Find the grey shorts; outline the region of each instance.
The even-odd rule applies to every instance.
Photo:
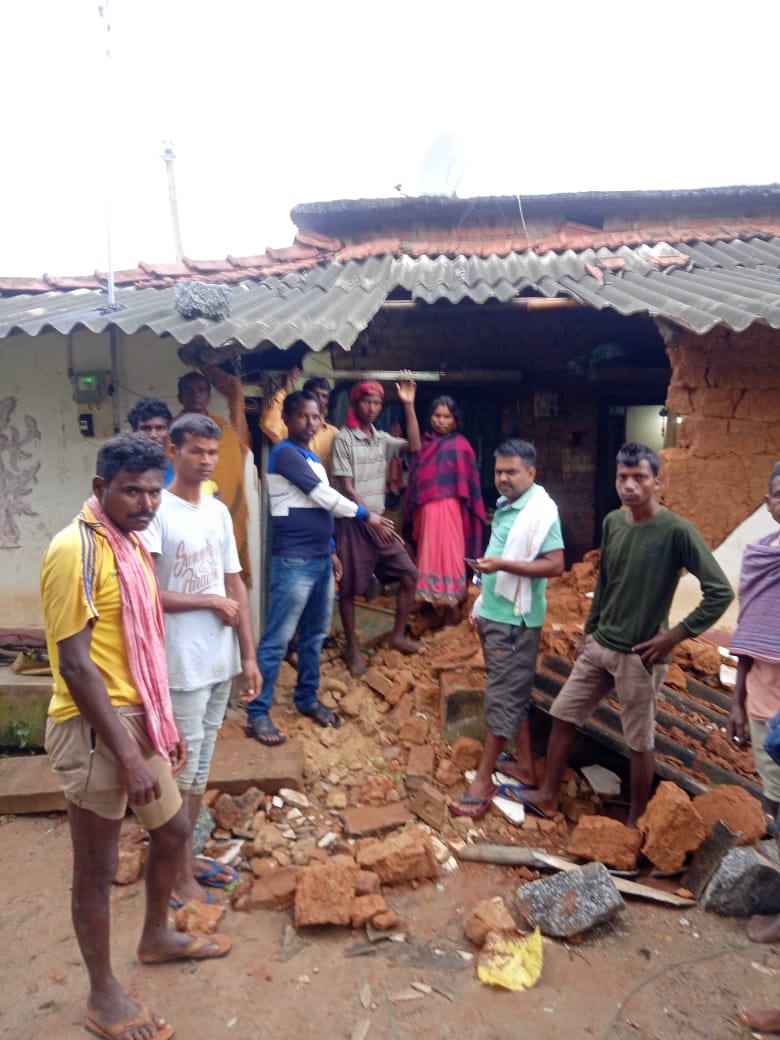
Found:
[[[780,767],[763,748],[768,729],[768,722],[751,719],[748,719],[750,734],[757,772],[761,778],[764,792],[767,799],[776,802],[780,802]]]
[[[527,628],[524,624],[512,625],[479,618],[477,624],[485,659],[487,674],[487,683],[484,696],[484,712],[486,728],[489,734],[507,739],[514,738],[521,723],[529,717],[531,702],[531,695],[536,665],[541,628]]]
[[[592,635],[588,635],[568,679],[554,701],[550,711],[552,716],[579,726],[584,724],[604,697],[615,689],[620,706],[621,725],[626,743],[632,751],[653,751],[655,744],[655,722],[658,694],[667,670],[667,664],[656,665],[649,672],[638,654],[622,652],[606,648],[596,641]]]
[[[117,760],[100,738],[95,735],[81,714],[62,722],[47,719],[45,745],[51,765],[58,778],[66,799],[104,819],[118,820],[124,817],[128,804],[126,791],[121,785]],[[149,830],[157,829],[175,816],[182,802],[169,762],[156,753],[147,732],[145,712],[136,707],[114,709],[129,737],[137,746],[159,782],[161,794],[154,802],[131,807],[138,820]]]

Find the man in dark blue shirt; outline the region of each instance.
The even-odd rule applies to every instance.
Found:
[[[330,629],[335,580],[342,574],[333,539],[334,517],[349,517],[368,523],[382,538],[396,537],[391,522],[336,492],[328,483],[325,468],[309,446],[322,421],[318,398],[310,392],[294,392],[284,399],[283,414],[289,437],[275,446],[268,459],[267,484],[273,521],[269,612],[257,652],[258,665],[263,679],[263,691],[247,705],[247,733],[266,746],[280,745],[286,738],[269,717],[279,669],[293,634],[297,631],[298,675],[294,697],[295,708],[324,727],[341,725],[338,715],[317,699],[320,651]]]

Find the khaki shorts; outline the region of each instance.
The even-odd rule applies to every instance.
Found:
[[[757,772],[761,778],[765,797],[774,802],[780,802],[780,766],[770,756],[764,748],[764,743],[768,730],[768,721],[761,721],[749,718],[748,723]]]
[[[52,767],[57,775],[66,799],[80,808],[87,810],[104,819],[117,820],[124,818],[128,803],[126,791],[121,785],[117,760],[84,718],[79,715],[60,723],[47,719],[45,745]],[[156,752],[149,738],[143,710],[137,707],[115,709],[120,721],[159,781],[161,793],[159,799],[145,805],[132,805],[131,809],[142,824],[149,830],[157,829],[174,817],[183,804],[169,763]]]
[[[621,725],[626,743],[632,751],[653,751],[655,744],[655,722],[658,694],[667,670],[667,664],[655,665],[649,673],[638,654],[620,652],[603,647],[592,635],[588,635],[568,679],[554,701],[550,711],[553,716],[580,726],[584,724],[603,698],[615,690],[620,706]]]

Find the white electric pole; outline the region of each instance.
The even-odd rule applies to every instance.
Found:
[[[175,158],[171,141],[164,141],[164,151],[161,157],[166,165],[168,188],[174,243],[175,257],[177,262],[181,262],[184,254],[182,244],[179,220],[175,178],[173,165]]]

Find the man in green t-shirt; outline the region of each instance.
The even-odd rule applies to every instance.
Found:
[[[654,450],[633,441],[622,446],[617,455],[616,489],[623,507],[608,514],[603,523],[599,577],[585,631],[585,639],[578,649],[574,668],[551,708],[553,723],[547,750],[546,776],[540,790],[523,792],[523,801],[547,813],[554,812],[559,803],[560,788],[577,728],[587,720],[601,700],[615,690],[620,703],[622,732],[630,753],[631,804],[627,824],[635,827],[647,804],[655,770],[655,720],[658,693],[666,671],[668,654],[678,642],[706,631],[718,620],[735,595],[726,577],[695,527],[657,501],[659,460]],[[669,631],[668,613],[683,567],[698,577],[703,596],[698,607]]]
[[[488,679],[483,703],[487,733],[477,775],[461,799],[449,807],[453,815],[477,819],[488,811],[495,790],[491,776],[506,741],[514,738],[516,756],[502,755],[501,769],[524,787],[535,784],[528,717],[540,634],[546,611],[546,579],[562,573],[564,566],[563,543],[557,507],[542,486],[536,485],[536,451],[532,444],[515,438],[503,444],[495,451],[495,485],[500,494],[492,524],[491,536],[485,555],[470,564],[482,577],[482,590],[472,612],[472,623],[477,626],[483,647]]]

